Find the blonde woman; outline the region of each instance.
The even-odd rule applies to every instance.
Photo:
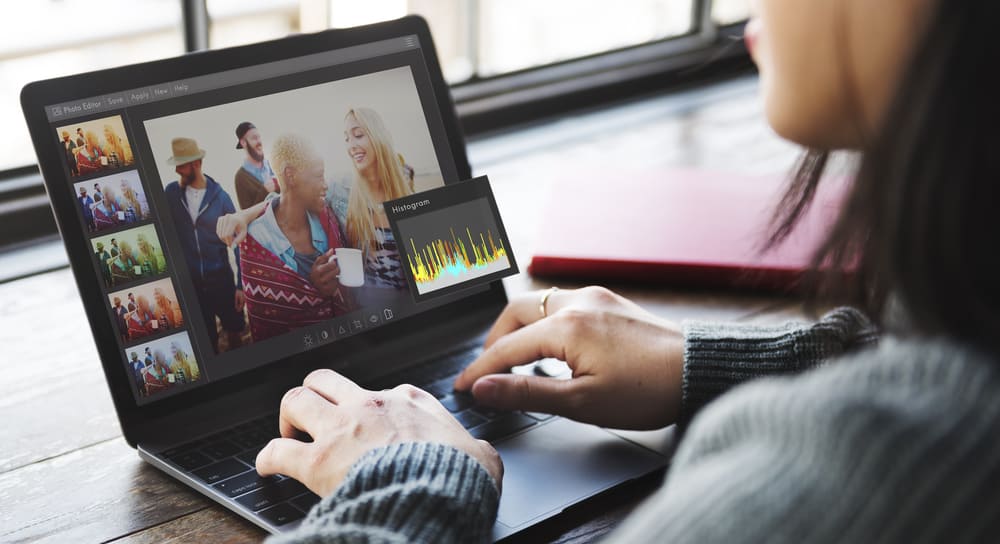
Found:
[[[171,342],[170,346],[170,350],[172,357],[170,364],[170,369],[176,374],[182,374],[186,383],[194,382],[200,380],[200,370],[196,362],[192,361],[189,355],[175,342]]]
[[[366,263],[365,285],[376,287],[405,288],[398,249],[382,203],[414,194],[413,182],[394,147],[392,137],[379,114],[370,108],[352,108],[344,117],[344,135],[345,149],[354,167],[354,181],[346,198],[335,187],[331,194],[331,207],[345,226],[348,245],[365,251]]]
[[[127,179],[123,178],[120,182],[121,200],[119,204],[126,212],[127,217],[126,221],[130,223],[144,219],[148,216],[148,206],[144,194],[134,189]]]
[[[104,125],[103,129],[104,139],[106,143],[104,150],[112,162],[118,162],[112,166],[126,166],[132,164],[133,160],[133,156],[130,148],[126,142],[120,137],[111,125]]]
[[[144,275],[156,275],[166,271],[165,259],[161,250],[150,243],[144,234],[137,234],[137,243],[140,259],[140,263],[144,269]]]

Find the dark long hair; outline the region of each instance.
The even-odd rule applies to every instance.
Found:
[[[1000,221],[1000,77],[993,73],[1000,68],[1000,47],[994,28],[1000,18],[1000,3],[995,0],[939,0],[879,129],[866,141],[852,189],[840,215],[814,259],[815,294],[859,305],[875,317],[883,316],[888,297],[898,298],[914,333],[931,335],[946,334],[994,351],[1000,351],[1000,247],[995,247]],[[827,161],[826,152],[807,152],[774,217],[771,244],[786,237],[811,201]],[[852,270],[846,277],[835,271]]]

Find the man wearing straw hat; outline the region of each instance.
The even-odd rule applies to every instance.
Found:
[[[216,316],[220,320],[228,339],[228,350],[241,345],[241,332],[244,327],[243,311],[245,300],[238,274],[234,275],[230,262],[229,249],[216,235],[216,224],[220,216],[236,212],[230,197],[215,180],[202,172],[202,160],[206,154],[192,138],[179,137],[172,140],[172,155],[167,161],[181,178],[165,186],[165,193],[192,280],[195,286],[203,317],[214,349],[219,352]]]

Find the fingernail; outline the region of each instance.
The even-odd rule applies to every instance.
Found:
[[[493,380],[487,378],[476,381],[473,387],[473,392],[475,397],[481,401],[490,402],[496,399],[498,392],[498,384]]]

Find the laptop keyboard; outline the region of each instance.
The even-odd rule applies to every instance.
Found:
[[[301,519],[321,499],[296,480],[280,475],[265,478],[258,475],[254,467],[257,454],[271,439],[278,436],[278,414],[272,414],[163,452],[163,457],[275,526],[279,526]],[[547,414],[499,411],[476,405],[470,394],[452,391],[453,380],[481,351],[477,348],[464,350],[392,378],[391,382],[373,384],[372,389],[387,388],[399,383],[411,383],[433,394],[475,438],[496,441],[553,417]]]

